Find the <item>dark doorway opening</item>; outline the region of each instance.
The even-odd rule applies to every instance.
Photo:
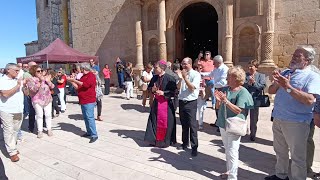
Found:
[[[218,53],[218,16],[216,11],[214,7],[207,3],[196,3],[188,6],[182,11],[178,18],[176,26],[176,58],[190,57],[195,60],[200,51],[211,51],[213,56]]]

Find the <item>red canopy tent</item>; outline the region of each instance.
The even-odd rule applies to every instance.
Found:
[[[80,52],[72,48],[67,45],[61,40],[58,37],[57,39],[44,49],[32,55],[24,57],[21,57],[17,58],[17,62],[26,63],[33,61],[37,63],[47,63],[47,65],[50,63],[60,63],[58,64],[68,63],[87,62],[91,59],[97,61],[98,57],[96,56],[90,56]]]

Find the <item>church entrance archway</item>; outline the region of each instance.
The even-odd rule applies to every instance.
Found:
[[[213,56],[218,53],[218,16],[216,11],[214,7],[207,3],[203,2],[199,2],[190,5],[183,9],[178,18],[176,24],[176,58],[190,57],[193,59],[195,59],[200,51],[211,51]]]

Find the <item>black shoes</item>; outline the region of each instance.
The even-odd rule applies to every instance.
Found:
[[[87,133],[86,133],[82,135],[80,136],[82,137],[87,137],[91,136]]]
[[[90,141],[88,142],[90,143],[94,143],[98,138],[99,137],[91,137]]]
[[[284,179],[282,179],[276,176],[277,175],[271,175],[273,176],[268,176],[263,179],[268,180],[289,180],[289,178],[287,177]]]
[[[214,127],[218,127],[215,123],[211,123],[210,126]]]
[[[197,149],[192,149],[191,155],[193,156],[191,157],[195,157],[199,154],[198,153]]]
[[[182,146],[178,146],[177,149],[180,150],[186,150],[187,148],[187,146],[185,145],[180,145]]]
[[[255,136],[250,136],[250,140],[253,141],[255,141]]]

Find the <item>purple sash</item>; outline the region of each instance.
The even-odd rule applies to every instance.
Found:
[[[157,96],[156,94],[155,98],[156,98],[158,102],[157,117],[157,122],[156,139],[158,141],[164,141],[166,135],[168,124],[168,100],[166,100],[164,96]]]

